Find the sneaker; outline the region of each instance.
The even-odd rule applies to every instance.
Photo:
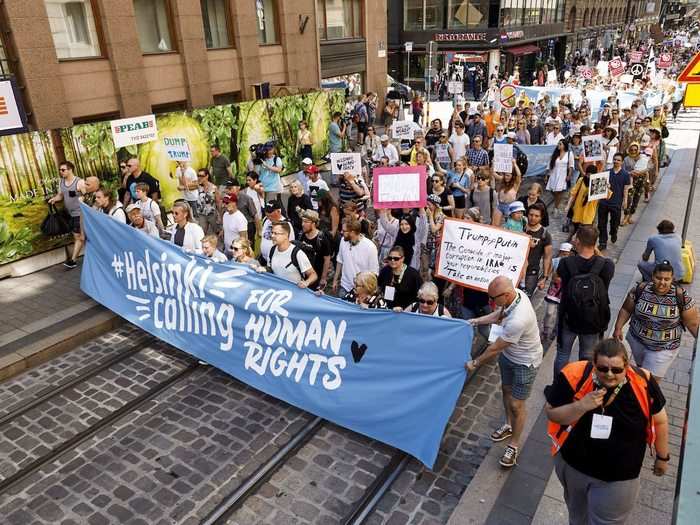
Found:
[[[519,453],[518,448],[510,445],[508,445],[505,450],[503,455],[499,461],[499,464],[503,467],[507,468],[511,468],[517,464],[517,458]]]
[[[65,267],[69,269],[73,269],[77,267],[77,263],[73,260],[71,259],[67,259],[63,264]]]
[[[504,440],[508,438],[512,435],[512,429],[510,425],[506,423],[496,430],[491,434],[491,439],[496,442]]]

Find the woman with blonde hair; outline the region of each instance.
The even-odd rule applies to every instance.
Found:
[[[246,264],[255,267],[260,265],[255,257],[254,252],[250,243],[248,240],[239,238],[232,243],[231,248],[233,256],[232,260],[237,263]]]
[[[377,275],[371,272],[365,271],[357,274],[354,279],[354,287],[344,298],[345,301],[356,304],[367,309],[386,309],[387,305],[378,288],[378,282]]]
[[[172,212],[175,224],[169,231],[171,235],[171,242],[182,248],[185,252],[192,253],[202,253],[202,246],[201,241],[205,234],[201,226],[193,221],[192,210],[189,204],[185,201],[176,201],[172,207]]]

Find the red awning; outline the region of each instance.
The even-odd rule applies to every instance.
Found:
[[[506,48],[505,51],[515,56],[519,56],[536,53],[540,53],[540,49],[538,46],[530,44],[524,44],[526,45],[515,46],[510,48]]]

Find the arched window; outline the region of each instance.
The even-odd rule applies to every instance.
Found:
[[[572,7],[569,13],[569,17],[568,21],[567,30],[569,32],[574,32],[576,25],[576,17],[577,13],[576,10],[576,6]]]

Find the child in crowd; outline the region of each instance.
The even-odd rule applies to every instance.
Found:
[[[553,258],[552,263],[553,273],[551,281],[545,297],[545,313],[543,321],[542,341],[546,342],[551,338],[553,339],[556,335],[558,312],[562,292],[561,283],[561,278],[555,273],[562,258],[570,255],[573,248],[572,244],[565,242],[560,245],[558,257]]]
[[[527,222],[528,221],[524,218],[525,206],[521,201],[515,201],[510,204],[508,210],[509,215],[504,225],[505,229],[516,232],[524,232]]]

